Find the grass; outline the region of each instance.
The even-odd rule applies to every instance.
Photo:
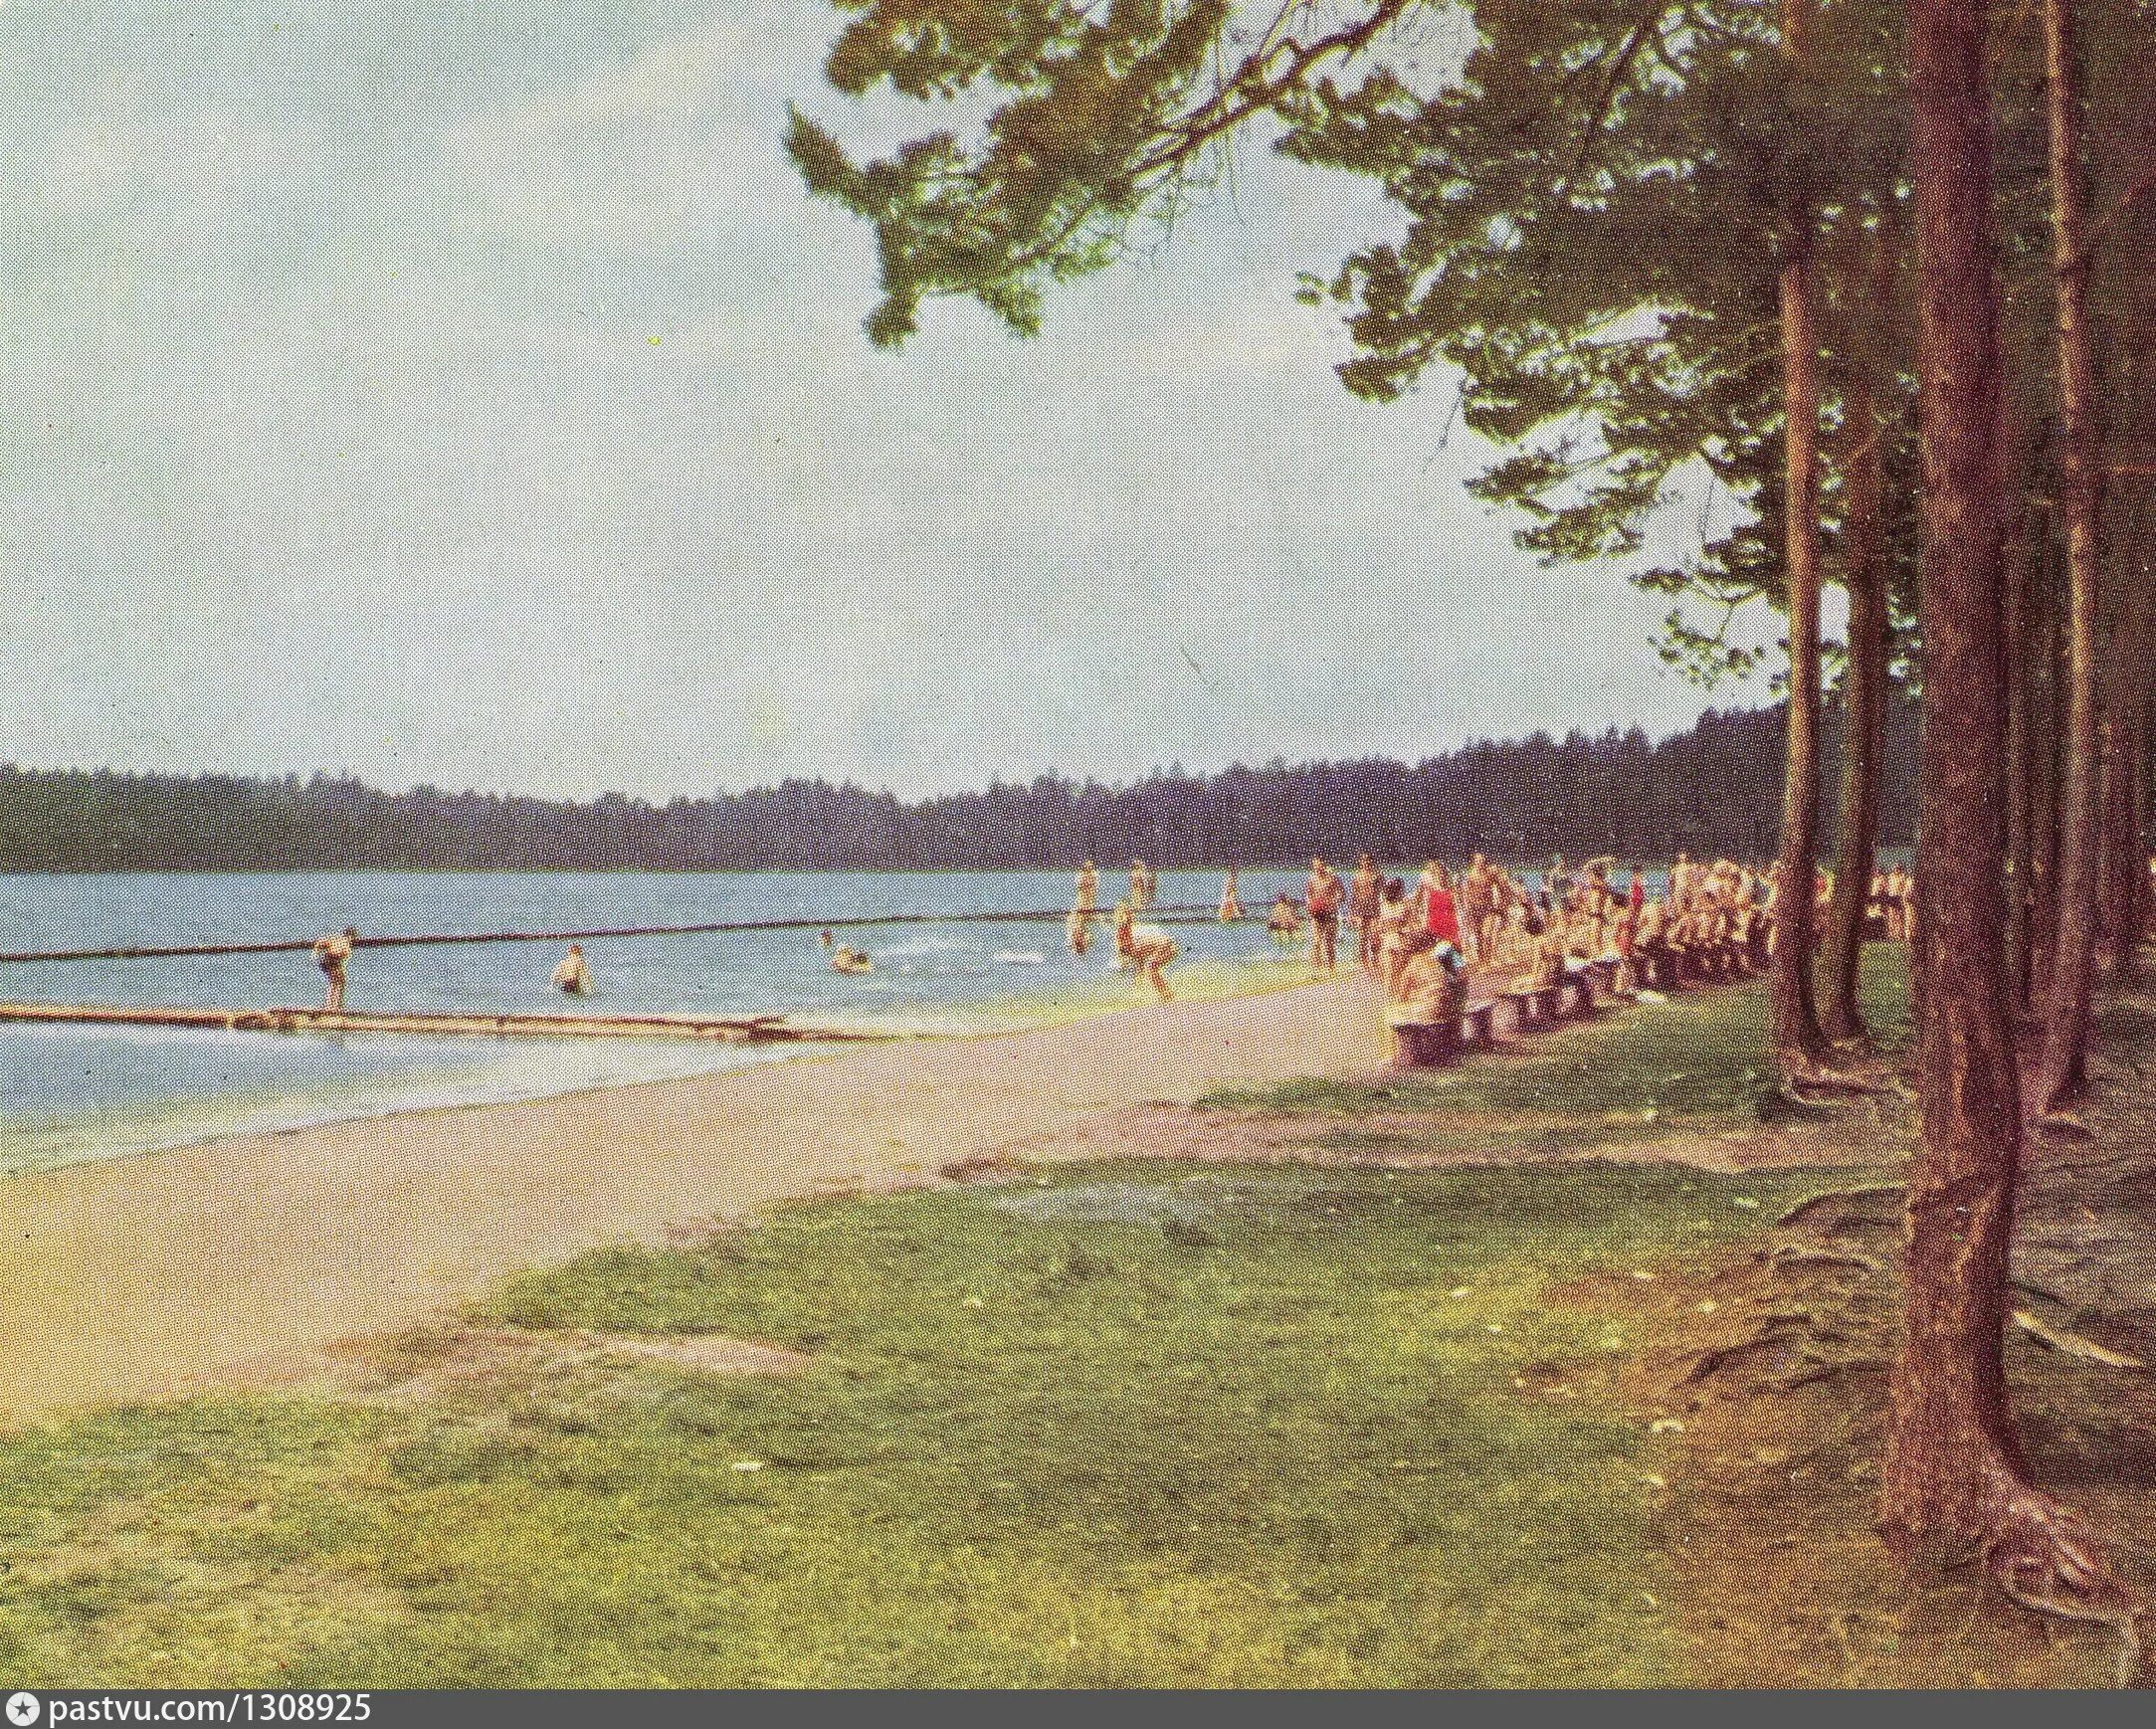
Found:
[[[25,1683],[450,1685],[647,1684],[1253,1685],[1650,1684],[1682,1673],[1655,1552],[1642,1428],[1613,1413],[1522,1401],[1513,1380],[1525,1366],[1624,1353],[1639,1341],[1623,1324],[1548,1300],[1553,1280],[1727,1248],[1768,1208],[1816,1181],[1591,1166],[1407,1174],[1279,1169],[1220,1176],[1151,1164],[1067,1170],[1038,1185],[804,1205],[693,1249],[605,1251],[509,1283],[491,1314],[524,1327],[730,1332],[816,1353],[805,1376],[742,1382],[664,1369],[569,1368],[401,1410],[285,1399],[208,1399],[128,1409],[0,1441],[0,1658]]]
[[[1713,1127],[1760,1123],[1786,1112],[1763,1053],[1764,982],[1704,988],[1536,1036],[1526,1055],[1470,1061],[1454,1069],[1369,1079],[1309,1077],[1256,1089],[1219,1089],[1199,1101],[1203,1108],[1362,1115],[1376,1112],[1496,1113],[1599,1125]],[[1905,1038],[1906,990],[1900,952],[1887,944],[1866,946],[1860,982],[1866,1019],[1893,1049]]]
[[[1443,1170],[1197,1167],[1141,1161],[1038,1170],[1012,1183],[801,1204],[688,1248],[606,1249],[507,1281],[472,1317],[484,1326],[755,1337],[811,1356],[801,1375],[748,1381],[627,1361],[534,1361],[399,1402],[231,1396],[116,1409],[0,1439],[0,1670],[22,1685],[626,1686],[634,1685],[1359,1686],[1871,1684],[2101,1680],[2101,1641],[2041,1636],[1969,1579],[1895,1575],[1867,1530],[1879,1390],[1847,1378],[1666,1420],[1670,1352],[1750,1327],[1767,1295],[1755,1253],[1765,1221],[1835,1178],[1817,1169],[1741,1175],[1592,1162]],[[1578,1152],[1610,1101],[1576,1074],[1586,1059],[1701,1123],[1743,1120],[1759,994],[1730,990],[1553,1038],[1535,1057],[1458,1073],[1479,1111],[1527,1097],[1553,1152]],[[2149,1415],[2090,1402],[2086,1371],[2036,1366],[2045,1441]]]

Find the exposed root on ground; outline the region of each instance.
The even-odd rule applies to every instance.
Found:
[[[2104,1544],[2079,1515],[2015,1478],[2002,1480],[1982,1551],[1986,1572],[2006,1597],[2031,1612],[2056,1619],[2110,1627],[2120,1641],[2116,1684],[2123,1688],[2141,1684],[2146,1672],[2146,1654],[2139,1624],[2150,1605],[2117,1574],[2105,1553]]]
[[[1797,1106],[1813,1108],[1883,1095],[1888,1089],[1870,1078],[1819,1063],[1785,1066],[1777,1091],[1785,1101]]]
[[[2146,1372],[2148,1364],[2139,1358],[2111,1350],[2069,1330],[2049,1325],[2026,1308],[2016,1308],[2012,1316],[2014,1322],[2043,1345],[2081,1360],[2117,1369]]]
[[[1822,1223],[1816,1216],[1830,1209],[1837,1209],[1840,1216],[1836,1226],[1844,1225],[1857,1208],[1885,1197],[1898,1197],[1904,1192],[1901,1184],[1875,1184],[1852,1188],[1826,1191],[1808,1198],[1785,1211],[1774,1223],[1782,1229],[1820,1229]]]
[[[1783,1395],[1833,1375],[1883,1371],[1897,1303],[1891,1258],[1867,1251],[1896,1219],[1900,1189],[1879,1184],[1808,1197],[1777,1220],[1783,1239],[1754,1259],[1768,1282],[1753,1295],[1749,1336],[1716,1344],[1696,1357],[1674,1385],[1699,1398],[1716,1384],[1738,1399]],[[2109,1629],[2119,1641],[2118,1685],[2136,1685],[2148,1676],[2143,1625],[2151,1613],[2148,1599],[2110,1560],[2117,1548],[2081,1516],[2041,1492],[2001,1460],[1991,1468],[1990,1508],[1981,1510],[1973,1547],[2002,1596],[2035,1616]],[[2024,1305],[2013,1313],[2018,1329],[2036,1344],[2100,1370],[2146,1373],[2144,1359],[2104,1345]],[[2076,1314],[2058,1293],[2020,1280],[2024,1293]]]
[[[1883,1270],[1881,1263],[1872,1257],[1851,1250],[1813,1249],[1792,1244],[1781,1246],[1767,1253],[1766,1258],[1773,1266],[1782,1267],[1807,1265],[1856,1267],[1874,1274]]]

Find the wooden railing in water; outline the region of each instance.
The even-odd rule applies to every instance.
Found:
[[[354,949],[501,943],[560,943],[618,938],[709,934],[831,930],[835,932],[883,927],[955,923],[1062,922],[1071,916],[1067,909],[954,913],[890,914],[850,919],[806,918],[561,930],[465,933],[363,935],[355,940]],[[60,964],[92,961],[233,956],[310,952],[313,937],[270,941],[39,951],[0,952],[0,964]],[[1174,923],[1212,922],[1212,908],[1192,904],[1145,909],[1144,916],[1151,922]],[[1103,920],[1111,915],[1109,909],[1094,909],[1089,917]]]

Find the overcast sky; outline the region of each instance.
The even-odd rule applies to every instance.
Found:
[[[1450,381],[1382,409],[1350,400],[1329,371],[1346,350],[1334,316],[1293,304],[1296,272],[1324,271],[1387,218],[1367,188],[1248,153],[1233,198],[1183,224],[1171,244],[1053,298],[1042,339],[1019,343],[971,307],[937,305],[901,354],[874,352],[859,331],[876,289],[867,232],[804,195],[779,146],[789,98],[848,127],[817,72],[834,15],[812,0],[504,0],[497,5],[0,2],[0,494],[2,758],[34,765],[272,773],[349,770],[381,785],[667,797],[801,775],[851,778],[912,795],[1049,772],[1124,780],[1154,767],[1387,753],[1412,760],[1470,738],[1638,721],[1658,733],[1689,722],[1707,698],[1661,666],[1648,643],[1661,609],[1607,569],[1540,570],[1460,484],[1489,454],[1447,421]]]

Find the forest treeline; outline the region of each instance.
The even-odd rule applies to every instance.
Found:
[[[0,871],[573,868],[1070,868],[1078,860],[1144,858],[1159,867],[1293,864],[1316,852],[1407,862],[1482,851],[1511,860],[1604,854],[1663,861],[1681,848],[1757,861],[1773,856],[1781,816],[1783,720],[1778,709],[1710,711],[1692,728],[1656,742],[1639,728],[1470,745],[1411,765],[1383,759],[1156,773],[1127,787],[1050,777],[916,802],[816,779],[658,805],[611,794],[585,804],[433,789],[391,794],[346,777],[265,779],[0,768]],[[1913,834],[1914,707],[1902,704],[1889,725],[1883,843],[1907,846]]]

